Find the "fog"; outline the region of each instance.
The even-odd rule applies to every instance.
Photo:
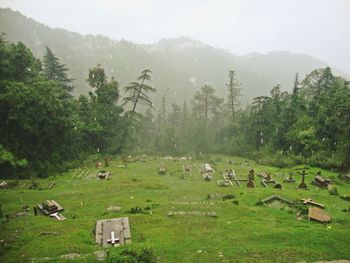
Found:
[[[227,49],[236,54],[244,54],[252,52],[265,52],[283,50],[311,55],[325,61],[350,75],[350,53],[348,49],[350,45],[350,1],[342,0],[284,0],[280,1],[264,0],[235,1],[225,0],[218,1],[208,0],[177,1],[143,0],[131,0],[127,1],[115,0],[77,0],[73,1],[63,0],[0,0],[0,7],[9,7],[50,26],[63,28],[85,34],[101,34],[116,39],[124,39],[138,43],[152,43],[164,38],[172,38],[182,36],[190,37],[216,47]]]

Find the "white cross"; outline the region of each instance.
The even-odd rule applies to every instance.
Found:
[[[108,243],[115,244],[117,242],[119,242],[119,238],[117,238],[115,237],[115,233],[113,230],[111,233],[111,239],[107,240]]]
[[[60,217],[59,217],[57,212],[49,215],[51,216],[49,217],[54,217],[58,220],[61,220]]]

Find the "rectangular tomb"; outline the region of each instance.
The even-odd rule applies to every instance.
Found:
[[[96,224],[96,231],[95,242],[101,246],[106,247],[116,245],[122,245],[131,243],[131,235],[128,216],[122,218],[106,219],[98,220]]]

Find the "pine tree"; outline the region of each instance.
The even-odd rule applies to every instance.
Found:
[[[144,82],[152,80],[150,75],[151,71],[146,69],[141,72],[141,74],[135,82],[131,82],[129,85],[124,88],[125,92],[129,95],[124,98],[124,105],[131,101],[132,105],[132,109],[126,113],[126,124],[122,138],[121,144],[118,148],[118,152],[122,150],[126,143],[128,132],[133,129],[135,125],[135,121],[139,120],[140,115],[136,111],[136,106],[141,105],[148,107],[153,107],[153,104],[149,96],[149,92],[155,92],[156,90]]]
[[[232,121],[234,121],[235,117],[235,107],[240,104],[239,103],[238,97],[242,94],[240,94],[241,89],[238,87],[241,85],[236,79],[237,76],[234,70],[230,70],[229,73],[229,80],[230,80],[228,84],[226,84],[229,93],[228,96],[228,103],[229,109],[230,107]]]
[[[72,82],[73,80],[67,76],[67,72],[68,70],[65,65],[66,64],[61,64],[59,60],[54,54],[51,50],[50,48],[46,47],[46,51],[44,56],[43,59],[43,73],[46,79],[55,81],[59,83],[67,92],[71,92],[73,89]]]

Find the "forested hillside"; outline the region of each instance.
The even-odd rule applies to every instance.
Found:
[[[46,45],[52,50],[69,69],[68,75],[74,79],[74,95],[86,94],[91,90],[86,82],[86,72],[91,65],[101,64],[105,68],[106,74],[110,77],[114,76],[119,82],[121,86],[125,86],[136,75],[145,68],[150,68],[153,72],[153,85],[159,91],[154,96],[155,105],[160,106],[162,95],[167,94],[170,102],[182,103],[184,97],[188,102],[195,92],[204,84],[209,84],[216,88],[218,95],[225,96],[225,80],[227,73],[230,69],[235,69],[241,82],[242,94],[241,101],[245,104],[254,97],[262,95],[268,95],[270,89],[275,85],[280,84],[282,90],[292,91],[293,79],[296,72],[302,77],[316,68],[327,67],[325,63],[309,56],[285,52],[274,52],[266,54],[253,54],[242,56],[235,55],[226,50],[218,49],[188,38],[166,39],[154,44],[146,45],[135,44],[124,40],[113,40],[100,35],[95,36],[89,35],[85,36],[62,29],[53,29],[9,9],[0,9],[0,32],[5,32],[9,41],[21,41],[32,50],[36,57],[41,58],[44,54]]]
[[[172,103],[166,95],[161,96],[161,106],[156,110],[151,95],[157,92],[152,85],[153,72],[147,68],[130,80],[127,86],[121,87],[117,79],[107,77],[105,69],[100,65],[91,65],[85,74],[91,92],[78,98],[71,96],[72,80],[68,75],[69,70],[47,46],[43,59],[35,58],[31,51],[21,42],[11,43],[2,35],[0,41],[0,121],[0,164],[1,174],[6,177],[35,175],[42,176],[74,166],[81,157],[95,153],[101,154],[146,153],[174,154],[179,155],[190,153],[196,155],[215,153],[226,153],[248,156],[262,163],[274,164],[282,167],[301,163],[305,163],[344,170],[349,169],[350,141],[350,94],[349,81],[334,75],[329,67],[314,70],[302,79],[296,74],[293,88],[291,92],[282,91],[279,84],[272,88],[269,96],[257,96],[245,110],[238,108],[242,90],[238,75],[234,70],[230,70],[222,81],[226,83],[226,96],[220,96],[212,85],[204,85],[190,98],[182,98],[182,104]]]

